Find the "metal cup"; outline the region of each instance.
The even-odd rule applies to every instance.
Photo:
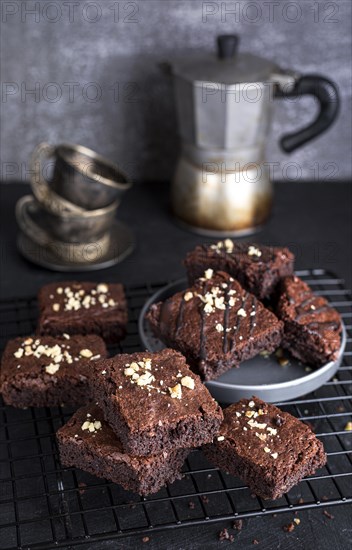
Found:
[[[113,223],[117,206],[117,202],[113,203],[105,208],[77,213],[68,211],[62,211],[59,213],[56,208],[49,209],[41,204],[36,200],[33,206],[35,210],[35,216],[41,220],[42,227],[45,227],[49,236],[63,242],[70,243],[82,243],[101,238],[103,234],[110,230]],[[55,202],[53,198],[50,203],[54,206]]]
[[[71,211],[93,210],[104,208],[113,203],[119,204],[123,195],[132,185],[125,174],[120,171],[117,166],[88,148],[79,145],[63,144],[54,147],[42,142],[34,151],[32,155],[32,170],[35,175],[34,184],[37,190],[48,188],[47,182],[41,173],[41,160],[45,158],[55,158],[52,180],[50,186],[53,192],[69,203],[66,207]],[[36,194],[38,201],[42,199]]]
[[[83,242],[64,242],[60,240],[56,240],[47,230],[47,222],[52,216],[44,212],[37,200],[29,194],[20,198],[16,205],[16,218],[19,226],[23,233],[31,239],[35,243],[44,249],[49,249],[54,252],[55,256],[65,262],[73,263],[86,264],[96,261],[97,253],[100,257],[106,253],[109,247],[111,238],[110,232],[106,232],[98,238],[89,239]]]

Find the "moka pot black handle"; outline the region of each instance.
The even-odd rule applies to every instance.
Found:
[[[297,80],[292,88],[288,90],[277,88],[275,95],[276,98],[297,98],[302,95],[310,95],[315,97],[319,103],[319,112],[314,121],[307,126],[295,132],[286,134],[281,138],[280,143],[282,150],[289,153],[302,146],[327,130],[335,121],[339,111],[340,101],[338,90],[336,84],[327,78],[319,75],[312,74],[302,76]]]

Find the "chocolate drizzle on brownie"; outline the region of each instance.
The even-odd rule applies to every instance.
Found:
[[[296,321],[298,321],[307,315],[312,314],[317,315],[315,314],[321,313],[325,311],[328,311],[330,306],[326,305],[319,308],[316,308],[309,310],[302,309],[301,307],[296,308],[296,312],[297,314],[295,318]]]
[[[195,282],[194,286],[169,298],[165,302],[153,305],[147,315],[154,331],[167,345],[182,352],[187,358],[192,368],[207,380],[214,378],[232,367],[264,350],[271,352],[280,344],[282,333],[282,325],[271,311],[266,309],[255,297],[244,290],[238,282],[225,272],[215,272],[209,269]]]
[[[341,322],[334,320],[317,319],[317,315],[322,313],[331,311],[332,309],[330,305],[326,303],[325,299],[313,294],[310,289],[298,294],[295,300],[292,296],[290,302],[294,304],[299,303],[295,307],[296,315],[294,319],[298,322],[308,316],[308,315],[315,318],[307,321],[305,325],[310,328],[311,332],[315,332],[319,331],[319,328],[325,327],[334,330],[338,329]],[[314,306],[314,303],[321,303],[323,299],[324,304],[319,307]],[[300,302],[299,301],[303,296],[308,296],[306,299]],[[310,306],[308,310],[306,306]]]
[[[226,288],[225,297],[225,304],[226,308],[224,312],[223,331],[224,332],[223,339],[223,352],[227,354],[228,344],[228,334],[229,314],[230,305],[229,302],[229,297],[228,288]]]
[[[233,331],[231,337],[231,351],[235,350],[236,344],[236,336],[239,331],[240,331],[241,323],[243,317],[237,314],[237,317],[235,326],[233,327]],[[246,311],[246,306],[249,295],[250,294],[246,294],[242,299],[241,304],[238,310],[238,311],[242,309]]]
[[[183,320],[183,316],[185,301],[185,296],[184,294],[181,300],[178,314],[177,318],[176,327],[176,335],[178,334],[179,330],[182,325]]]
[[[328,328],[326,329],[336,330],[340,327],[340,323],[332,321],[312,321],[309,323],[307,323],[307,325],[310,329],[310,331],[316,333],[320,333],[321,328]]]
[[[200,337],[199,352],[201,361],[205,361],[206,359],[206,338],[205,334],[206,320],[206,315],[205,310],[202,303],[200,310],[201,320]],[[208,290],[208,284],[206,280],[204,287],[204,294],[206,294]]]
[[[324,298],[313,293],[309,286],[297,277],[286,277],[282,283],[281,294],[277,308],[277,315],[285,322],[285,330],[283,346],[290,350],[293,355],[307,364],[318,366],[337,358],[341,342],[341,319],[339,314]]]

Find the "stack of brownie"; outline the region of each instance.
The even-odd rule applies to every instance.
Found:
[[[183,356],[174,350],[166,349],[159,353],[147,353],[123,354],[94,363],[90,372],[91,393],[97,403],[80,408],[74,415],[57,433],[61,460],[65,466],[76,466],[99,477],[104,477],[122,485],[125,489],[144,495],[156,492],[165,484],[179,478],[182,465],[191,448],[211,442],[218,432],[223,416],[222,411],[201,381],[188,367]]]
[[[239,243],[227,239],[216,244],[198,246],[186,256],[185,262],[190,286],[185,291],[176,293],[165,301],[152,305],[147,315],[153,331],[166,345],[182,352],[186,357],[193,370],[205,380],[211,380],[261,352],[270,353],[281,345],[306,364],[318,367],[338,357],[341,343],[341,319],[339,313],[322,297],[316,296],[305,283],[293,274],[294,256],[288,249],[253,244]]]
[[[55,406],[63,404],[78,406],[86,404],[89,400],[88,374],[94,362],[107,356],[106,343],[118,342],[125,335],[127,320],[127,305],[122,285],[118,284],[97,283],[69,281],[45,285],[39,292],[38,301],[40,314],[37,335],[14,339],[8,342],[3,355],[1,364],[0,385],[5,403],[20,408],[32,406]]]
[[[90,377],[91,391],[96,402],[80,409],[57,433],[61,460],[66,467],[76,466],[96,476],[106,478],[121,485],[128,490],[144,495],[156,492],[164,485],[179,478],[183,463],[191,448],[202,446],[206,457],[216,466],[239,477],[257,494],[265,499],[279,498],[304,477],[312,474],[327,463],[323,446],[309,427],[289,414],[254,397],[250,400],[243,400],[222,411],[198,376],[189,369],[182,354],[170,349],[166,349],[158,353],[123,354],[94,363]]]

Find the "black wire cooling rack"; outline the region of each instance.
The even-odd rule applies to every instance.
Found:
[[[149,534],[154,530],[163,530],[183,526],[208,523],[231,518],[239,518],[352,502],[351,463],[352,434],[346,428],[352,414],[351,358],[352,354],[351,297],[340,279],[322,270],[299,272],[299,275],[318,292],[327,297],[343,316],[347,332],[347,345],[342,365],[335,377],[314,393],[293,401],[278,405],[309,424],[323,442],[328,455],[328,465],[315,475],[307,478],[279,500],[263,502],[237,479],[212,467],[198,449],[192,452],[185,463],[183,479],[163,489],[154,496],[143,498],[127,492],[117,485],[101,480],[74,468],[62,468],[59,461],[54,432],[69,418],[72,411],[62,407],[20,410],[0,404],[1,415],[0,474],[0,534],[1,548],[27,548],[36,549],[73,546],[87,540],[112,539],[134,534]],[[4,300],[0,304],[0,336],[2,349],[7,339],[20,335],[29,335],[35,330],[37,315],[35,298]],[[127,287],[130,315],[127,339],[114,352],[134,352],[140,345],[137,328],[138,314],[146,299],[166,283]]]

